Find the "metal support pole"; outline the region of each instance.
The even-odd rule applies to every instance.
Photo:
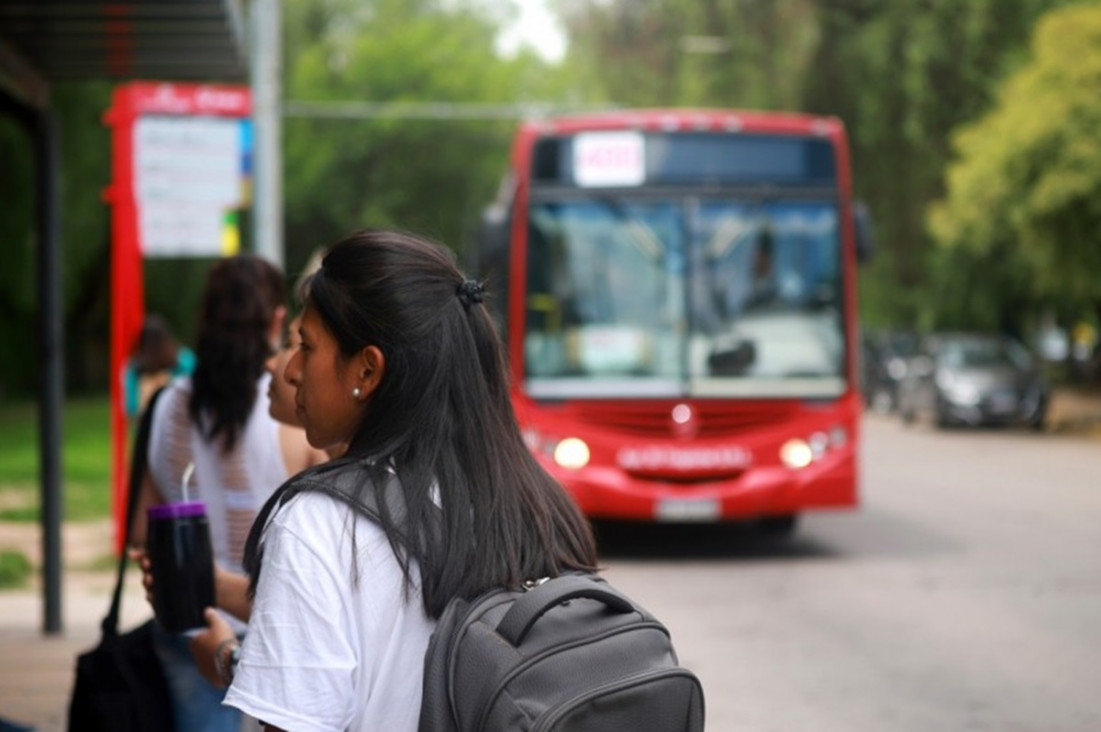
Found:
[[[61,595],[62,583],[62,563],[61,528],[63,513],[61,482],[61,466],[63,395],[63,313],[61,303],[61,262],[59,242],[59,211],[57,189],[58,151],[57,126],[53,111],[46,109],[38,114],[34,132],[37,166],[36,214],[38,235],[37,280],[38,285],[40,356],[42,367],[39,407],[41,474],[41,495],[44,602],[43,631],[47,634],[59,634],[62,629]]]
[[[281,109],[281,0],[253,0],[250,10],[253,30],[251,76],[254,132],[253,210],[254,228],[254,251],[280,266],[284,266],[282,199]]]

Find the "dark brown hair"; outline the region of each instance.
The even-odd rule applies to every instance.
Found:
[[[224,451],[232,449],[250,414],[257,396],[257,382],[271,353],[270,331],[276,310],[285,303],[285,282],[282,273],[271,263],[255,255],[243,254],[219,260],[209,272],[201,304],[196,353],[196,367],[192,377],[193,388],[189,404],[189,415],[207,440],[221,439]]]
[[[472,598],[492,586],[518,586],[525,580],[557,575],[568,569],[595,569],[596,551],[590,527],[564,489],[538,464],[522,439],[511,401],[502,346],[488,311],[476,298],[458,296],[466,281],[449,250],[423,238],[400,231],[374,230],[357,232],[333,246],[308,284],[307,305],[316,311],[347,357],[372,344],[383,352],[387,366],[349,449],[350,455],[372,458],[355,463],[363,475],[353,494],[380,490],[391,466],[399,479],[406,513],[400,528],[384,510],[381,521],[409,582],[411,559],[419,565],[425,610],[436,618],[453,596]],[[281,502],[276,495],[257,519],[246,552],[246,563],[255,583],[260,563],[259,539],[267,514]]]

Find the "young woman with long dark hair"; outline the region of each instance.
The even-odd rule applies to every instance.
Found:
[[[226,702],[278,729],[410,731],[417,729],[425,649],[437,618],[452,597],[472,598],[491,586],[518,586],[528,580],[596,566],[595,546],[589,526],[563,488],[544,471],[525,446],[511,404],[503,348],[484,305],[481,285],[464,277],[445,248],[406,232],[373,230],[355,233],[332,247],[307,286],[301,329],[302,345],[283,376],[297,389],[298,415],[314,448],[347,443],[346,456],[289,480],[272,497],[254,524],[245,555],[254,595],[249,634],[240,650],[217,618],[192,649],[215,654],[224,682],[233,676]],[[382,519],[375,521],[357,506],[379,505]]]

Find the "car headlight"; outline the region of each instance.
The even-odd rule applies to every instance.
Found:
[[[958,381],[945,386],[944,391],[944,395],[950,402],[964,406],[973,406],[979,403],[981,399],[981,395],[979,390],[975,385],[967,383],[960,383]]]

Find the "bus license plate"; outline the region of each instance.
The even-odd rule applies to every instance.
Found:
[[[678,499],[659,499],[655,507],[655,518],[660,521],[677,522],[693,522],[716,521],[720,516],[720,502],[716,499]]]

